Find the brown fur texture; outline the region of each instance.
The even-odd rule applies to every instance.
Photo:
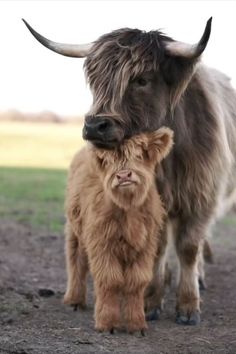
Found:
[[[89,268],[93,276],[96,297],[95,314],[96,330],[103,331],[121,327],[124,322],[128,332],[147,329],[144,313],[144,292],[153,277],[154,258],[158,256],[160,242],[159,237],[165,214],[163,206],[155,185],[155,168],[169,152],[172,145],[172,131],[166,128],[162,128],[157,131],[139,135],[125,141],[117,150],[104,150],[88,145],[75,156],[70,169],[68,184],[66,204],[67,223],[66,228],[66,252],[68,279],[67,290],[64,299],[65,304],[79,305],[83,309],[86,305],[86,278]],[[125,177],[120,183],[120,177],[123,173]]]
[[[163,125],[170,127],[174,132],[174,148],[167,158],[163,160],[156,173],[157,187],[168,211],[168,218],[163,239],[167,239],[168,230],[172,229],[180,266],[180,274],[177,292],[177,323],[190,325],[200,323],[200,298],[198,278],[204,283],[203,245],[205,240],[211,232],[211,227],[217,217],[236,204],[236,142],[236,95],[227,77],[218,71],[206,67],[199,62],[200,57],[192,57],[167,52],[166,48],[174,41],[158,31],[146,33],[138,30],[122,29],[107,34],[99,38],[95,43],[85,62],[85,71],[93,94],[94,100],[91,110],[85,120],[84,137],[96,145],[111,148],[119,145],[126,138],[138,133],[157,129]],[[154,278],[151,283],[146,302],[148,309],[159,307],[163,301],[162,297],[164,280],[163,271],[166,258],[164,249],[166,242],[156,265]]]
[[[200,63],[200,55],[205,49],[209,39],[211,30],[211,18],[206,25],[203,35],[197,45],[192,46],[176,41],[157,30],[148,32],[137,29],[123,28],[106,34],[97,39],[86,54],[85,71],[93,96],[93,103],[90,111],[85,119],[83,137],[96,145],[107,149],[116,148],[126,139],[142,132],[154,131],[163,125],[173,129],[175,142],[173,150],[157,169],[156,175],[157,187],[168,212],[168,217],[163,233],[163,246],[155,268],[154,277],[147,292],[150,296],[146,299],[147,307],[158,307],[162,302],[163,272],[165,268],[167,235],[172,230],[180,263],[180,277],[177,294],[177,314],[176,321],[181,324],[197,324],[200,320],[200,295],[198,285],[198,276],[204,282],[203,254],[204,241],[211,232],[211,227],[217,217],[222,215],[236,204],[236,91],[231,87],[229,79],[223,74]],[[36,36],[45,46],[45,39],[41,40]]]

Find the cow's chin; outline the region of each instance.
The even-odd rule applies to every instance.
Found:
[[[120,145],[121,142],[115,139],[114,140],[106,141],[99,140],[93,139],[88,140],[97,148],[110,150],[115,148]]]
[[[108,150],[113,149],[117,147],[123,142],[124,138],[124,130],[119,127],[117,128],[113,128],[109,130],[106,134],[88,134],[84,132],[85,130],[83,129],[83,138],[91,143],[97,148],[108,149]]]
[[[109,196],[113,202],[115,204],[120,208],[125,210],[129,210],[129,209],[141,206],[144,202],[147,196],[148,190],[147,186],[143,184],[138,184],[134,182],[130,183],[124,184],[122,184],[112,188],[110,185],[107,189]]]

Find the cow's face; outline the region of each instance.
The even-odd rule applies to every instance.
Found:
[[[158,163],[169,153],[173,142],[172,133],[170,129],[163,127],[156,131],[137,135],[123,142],[119,147],[111,150],[93,147],[92,149],[95,163],[96,172],[100,178],[105,192],[114,203],[124,210],[139,206],[144,202],[150,189],[154,182],[155,168]]]
[[[83,135],[84,139],[89,140],[99,147],[113,148],[121,143],[125,139],[142,132],[152,131],[165,124],[165,118],[169,105],[170,95],[170,91],[168,86],[164,80],[160,71],[146,71],[134,78],[130,78],[124,93],[120,99],[115,94],[116,99],[115,106],[109,109],[109,102],[106,109],[96,107],[96,88],[91,87],[94,95],[94,105],[91,112],[86,116],[83,131]]]
[[[152,131],[167,123],[165,121],[167,113],[171,113],[194,73],[195,65],[203,49],[202,45],[198,52],[193,54],[193,48],[188,52],[179,50],[185,48],[183,44],[174,41],[160,32],[156,31],[146,33],[139,30],[121,29],[103,36],[95,42],[85,62],[85,71],[93,96],[93,103],[90,111],[85,118],[83,133],[84,139],[89,140],[99,147],[112,148],[120,144],[123,140],[141,132]],[[203,36],[206,45],[206,30]]]
[[[194,72],[195,65],[206,46],[210,35],[211,27],[211,19],[209,19],[201,39],[196,45],[190,45],[176,41],[158,31],[144,32],[139,30],[123,29],[109,33],[99,38],[96,42],[85,45],[71,45],[52,42],[41,35],[25,22],[27,27],[39,42],[48,48],[60,54],[73,57],[87,57],[85,64],[85,71],[93,96],[93,103],[90,111],[86,117],[83,132],[83,137],[99,147],[110,148],[120,145],[123,140],[138,133],[155,130],[165,123],[167,113],[172,111],[188,84]]]

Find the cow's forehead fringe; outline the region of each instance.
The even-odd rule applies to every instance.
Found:
[[[107,108],[112,111],[116,111],[115,106],[120,103],[129,81],[146,71],[158,70],[160,64],[164,57],[164,42],[173,40],[169,37],[165,36],[161,31],[154,31],[146,32],[136,29],[123,28],[101,36],[95,43],[92,50],[85,62],[85,70],[88,81],[94,94],[95,104],[103,109]]]

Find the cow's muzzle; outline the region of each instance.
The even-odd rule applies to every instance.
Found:
[[[122,128],[117,121],[115,121],[112,117],[104,116],[98,115],[100,116],[86,116],[83,129],[83,139],[87,140],[93,143],[95,146],[108,149],[113,148],[117,146],[121,143],[124,138],[124,132]]]

